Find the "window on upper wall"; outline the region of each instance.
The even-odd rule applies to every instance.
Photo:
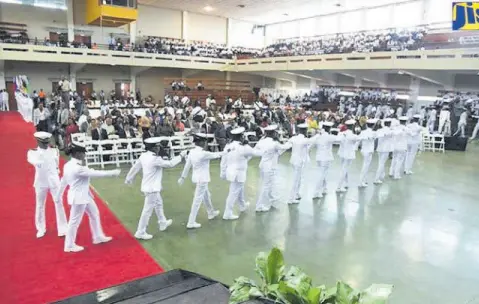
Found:
[[[357,11],[349,12],[340,14],[340,17],[339,32],[346,33],[351,32],[355,32],[364,30],[363,18],[364,12],[363,10],[359,10]]]
[[[132,8],[137,8],[137,1],[135,0],[100,0],[100,4],[103,5],[109,5],[125,7]]]
[[[66,0],[0,0],[0,2],[28,5],[47,8],[58,9],[66,10],[67,8]]]
[[[423,6],[421,1],[414,1],[416,2],[411,2],[403,4],[394,5],[392,21],[391,27],[396,27],[401,28],[417,26],[422,24]]]
[[[426,24],[433,23],[451,22],[452,8],[452,4],[453,0],[436,0],[432,1],[429,1],[428,5],[425,8],[425,20],[424,20]]]
[[[391,14],[392,6],[386,6],[382,7],[366,10],[365,15],[364,30],[371,30],[384,29],[389,28],[394,26],[391,23]]]
[[[290,22],[286,22],[281,24],[281,33],[280,38],[283,39],[298,37],[299,37],[300,33],[299,34],[300,25],[299,21],[294,21]]]

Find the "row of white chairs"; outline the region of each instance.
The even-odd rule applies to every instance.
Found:
[[[425,151],[436,152],[440,152],[445,153],[445,138],[443,134],[435,133],[437,134],[430,134],[426,129],[422,134],[421,150],[427,152]]]

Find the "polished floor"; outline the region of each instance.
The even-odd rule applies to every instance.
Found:
[[[301,266],[313,277],[316,284],[334,284],[335,280],[342,279],[359,288],[364,288],[373,283],[387,283],[396,285],[390,304],[467,304],[479,303],[479,190],[479,144],[469,144],[468,152],[422,153],[417,157],[414,174],[398,181],[388,180],[381,186],[371,186],[363,190],[356,188],[362,160],[359,153],[351,172],[351,187],[347,193],[338,195],[334,192],[339,176],[339,160],[335,161],[329,176],[329,194],[320,200],[312,200],[313,183],[317,172],[314,162],[306,171],[302,189],[303,199],[299,205],[290,206],[286,204],[291,185],[291,169],[288,164],[288,152],[281,157],[279,190],[285,203],[279,210],[260,214],[253,212],[260,181],[257,158],[250,161],[246,194],[253,207],[237,221],[207,220],[205,210],[201,208],[198,220],[204,227],[191,231],[185,228],[195,186],[188,180],[182,187],[176,183],[184,164],[165,171],[163,176],[165,213],[175,222],[166,232],[159,233],[154,215],[148,229],[154,236],[153,240],[141,242],[151,255],[166,269],[182,268],[203,274],[226,283],[241,275],[254,277],[254,258],[258,251],[268,251],[273,245],[283,249],[288,264]],[[123,185],[128,168],[124,168],[121,178],[96,179],[93,186],[131,232],[135,231],[143,203],[143,197],[139,189],[141,177],[137,177],[134,186]],[[219,162],[212,162],[210,189],[215,207],[223,211],[229,184],[219,178]],[[372,180],[376,167],[377,157],[375,155],[370,173]]]

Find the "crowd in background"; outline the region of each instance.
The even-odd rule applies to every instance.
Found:
[[[163,54],[231,59],[236,58],[251,58],[331,54],[381,52],[394,51],[417,50],[423,48],[423,39],[428,32],[423,28],[412,28],[410,29],[389,29],[389,30],[339,34],[317,37],[311,37],[285,40],[276,42],[261,49],[257,49],[241,47],[228,47],[222,44],[200,41],[187,41],[180,39],[157,37],[145,37],[139,38],[137,43],[130,43],[127,38],[114,37],[112,33],[109,38],[108,49],[119,51],[130,51]],[[51,41],[46,38],[40,42],[36,37],[32,43],[38,45],[80,48],[98,48],[97,43],[70,42],[65,38],[65,34],[61,34],[58,41]],[[0,42],[17,43],[30,43],[26,33],[15,37],[5,35],[0,36]]]
[[[33,121],[37,129],[52,132],[60,149],[69,144],[71,134],[80,132],[88,134],[94,140],[108,139],[112,135],[117,135],[121,138],[140,137],[174,136],[178,132],[215,134],[213,135],[221,150],[230,138],[230,131],[237,126],[244,126],[251,141],[257,141],[263,134],[263,128],[275,123],[286,138],[294,135],[298,124],[307,123],[309,133],[314,134],[325,121],[334,122],[334,127],[341,131],[346,128],[345,121],[355,118],[358,128],[362,128],[368,118],[384,119],[405,116],[412,120],[413,115],[419,114],[421,125],[427,127],[432,123],[432,131],[440,131],[435,116],[441,119],[443,110],[451,111],[450,122],[453,126],[466,114],[466,119],[479,115],[479,97],[472,93],[444,93],[433,103],[427,106],[415,107],[412,102],[399,99],[397,92],[377,89],[358,89],[344,93],[340,87],[319,87],[305,94],[293,96],[273,93],[259,94],[257,100],[248,105],[243,104],[239,97],[236,101],[228,96],[220,107],[211,94],[204,100],[191,100],[186,96],[179,96],[174,93],[166,95],[162,106],[152,103],[149,98],[141,99],[141,92],[131,92],[125,97],[116,97],[114,90],[107,94],[101,90],[97,95],[94,91],[88,99],[76,92],[70,92],[69,103],[63,102],[62,92],[55,92],[49,96],[42,90],[33,93],[34,109]],[[91,107],[100,105],[99,114],[94,117],[90,114]],[[323,109],[318,110],[318,104]],[[137,112],[138,107],[142,113]]]

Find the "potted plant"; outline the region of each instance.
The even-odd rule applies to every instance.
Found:
[[[393,285],[379,284],[374,284],[362,291],[358,291],[342,281],[338,281],[336,285],[329,288],[324,285],[313,285],[312,279],[298,267],[293,266],[288,269],[286,269],[282,252],[277,248],[273,248],[270,253],[260,252],[257,256],[255,270],[261,280],[259,284],[253,280],[242,276],[236,279],[230,289],[230,304],[237,304],[254,299],[268,303],[295,304],[385,304],[393,289]]]

